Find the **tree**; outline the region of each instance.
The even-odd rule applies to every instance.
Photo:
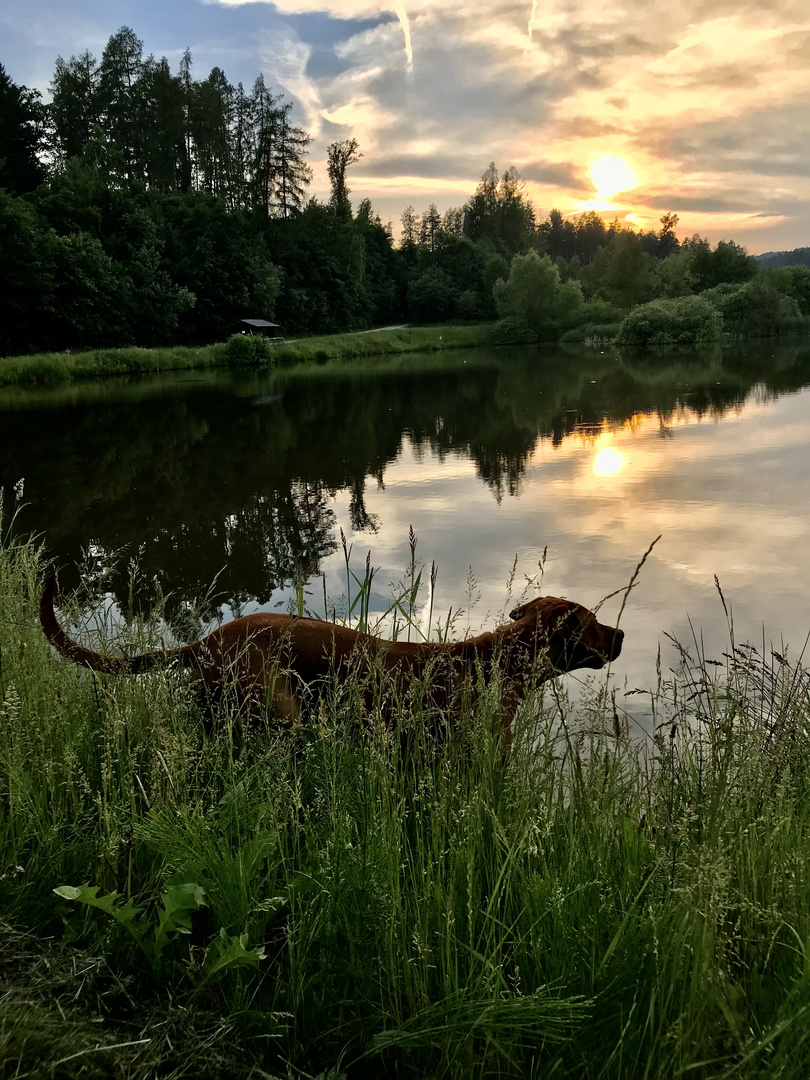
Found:
[[[53,284],[53,252],[55,237],[27,200],[14,197],[0,188],[0,294],[3,306],[3,317],[0,321],[0,355],[23,352],[49,343],[46,336]]]
[[[720,241],[713,252],[705,241],[690,244],[693,252],[692,270],[697,278],[697,290],[702,291],[724,283],[743,283],[750,280],[757,272],[756,260],[750,256],[744,248],[732,241]]]
[[[181,73],[182,85],[187,107],[188,150],[192,181],[196,189],[205,191],[221,199],[233,208],[234,202],[231,193],[233,178],[230,130],[234,91],[221,68],[215,67],[204,81],[195,83]]]
[[[430,323],[442,321],[453,317],[455,313],[457,293],[448,275],[436,265],[426,270],[410,284],[408,295],[408,304],[411,317],[418,322]]]
[[[181,190],[185,168],[185,140],[186,126],[185,93],[181,78],[172,75],[165,57],[158,61],[151,55],[143,64],[133,93],[140,106],[138,135],[144,179],[148,187],[166,193]]]
[[[638,236],[630,231],[622,231],[615,234],[607,245],[598,252],[591,265],[583,271],[583,278],[598,295],[620,308],[627,309],[651,299],[655,287],[652,273],[653,259],[643,249]]]
[[[513,259],[507,281],[499,280],[494,284],[493,295],[498,313],[501,318],[513,317],[522,321],[542,340],[553,340],[574,320],[582,302],[582,292],[578,283],[573,281],[562,284],[558,271],[549,256],[532,251],[524,255],[518,255]]]
[[[363,155],[359,153],[357,140],[353,138],[348,140],[337,141],[329,145],[327,149],[327,170],[332,190],[330,204],[335,211],[344,214],[351,214],[351,205],[348,198],[350,191],[346,183],[346,173],[349,167],[358,161]]]
[[[725,283],[703,293],[701,298],[711,302],[722,315],[724,331],[737,336],[760,337],[779,336],[781,321],[797,319],[801,313],[797,300],[782,292],[773,281],[761,274],[742,285]]]
[[[597,212],[589,211],[579,216],[574,223],[576,238],[576,252],[581,264],[586,265],[590,264],[600,248],[605,246],[609,239],[607,229],[603,220]],[[558,215],[561,221],[560,211],[553,211]]]
[[[509,255],[525,250],[532,245],[534,238],[534,211],[525,193],[525,185],[515,168],[510,166],[499,179],[495,163],[491,162],[481,179],[473,197],[464,207],[464,235],[476,242],[488,243],[496,250]]]
[[[98,93],[98,64],[89,51],[85,51],[78,57],[71,56],[67,63],[61,56],[57,58],[54,75],[50,85],[52,97],[51,109],[57,157],[63,162],[72,157],[84,155],[90,141],[95,138],[101,120],[100,111],[101,105]]]
[[[450,236],[461,238],[464,234],[464,212],[462,207],[451,207],[445,213],[442,218],[441,227],[442,232]]]
[[[419,220],[412,205],[408,205],[402,213],[400,219],[402,228],[400,246],[414,245],[418,242]]]
[[[547,254],[553,259],[560,257],[570,260],[577,252],[577,228],[570,219],[565,219],[559,209],[552,209],[546,222],[541,223],[538,230],[544,241]]]
[[[143,179],[145,172],[142,141],[145,106],[140,100],[135,88],[141,74],[143,65],[142,54],[143,44],[131,28],[124,26],[110,38],[103,52],[98,72],[98,96],[101,123],[109,141],[108,167],[111,177],[118,179]]]
[[[279,113],[277,105],[278,100],[267,88],[262,74],[255,81],[251,97],[251,112],[253,123],[253,156],[251,181],[252,195],[252,205],[269,214],[274,203],[277,145],[279,134]]]
[[[434,202],[422,213],[419,229],[419,243],[427,248],[431,252],[435,250],[436,243],[438,234],[441,228],[441,216]]]
[[[653,268],[653,274],[656,292],[663,297],[671,298],[693,294],[698,279],[692,268],[693,264],[693,254],[689,247],[684,246],[676,250],[665,258],[656,262]]]
[[[306,189],[312,178],[312,171],[305,159],[312,138],[299,127],[291,125],[289,121],[289,113],[292,108],[292,103],[284,103],[280,108],[276,163],[275,207],[278,214],[285,219],[303,208]]]
[[[45,112],[40,102],[40,95],[14,83],[0,63],[0,186],[13,194],[23,194],[33,190],[45,179],[45,171],[38,157],[43,141]]]
[[[679,243],[675,230],[679,221],[679,215],[667,211],[660,219],[661,229],[658,234],[658,247],[657,256],[662,259],[666,258],[678,249]]]

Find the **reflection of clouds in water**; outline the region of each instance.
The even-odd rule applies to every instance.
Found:
[[[737,638],[761,641],[764,623],[766,639],[793,641],[797,652],[810,624],[804,561],[810,540],[810,425],[807,417],[808,391],[765,404],[751,404],[720,422],[698,421],[686,411],[669,423],[670,437],[663,440],[659,418],[653,414],[581,439],[574,433],[556,449],[547,438],[537,441],[519,496],[497,503],[470,461],[449,454],[444,460],[407,444],[386,472],[385,490],[368,491],[368,509],[381,517],[380,535],[353,535],[357,572],[368,549],[378,570],[374,590],[383,595],[388,582],[400,582],[408,562],[408,529],[413,525],[427,576],[431,559],[439,566],[432,621],[467,604],[467,576],[471,566],[481,597],[468,620],[473,633],[500,622],[507,605],[506,582],[515,555],[518,559],[517,593],[536,572],[544,546],[549,546],[543,590],[591,605],[627,583],[640,557],[657,534],[663,534],[627,604],[622,623],[627,635],[624,653],[613,671],[618,682],[645,687],[654,682],[656,653],[660,640],[665,671],[677,658],[663,634],[672,630],[685,644],[691,641],[690,619],[710,656],[728,647],[726,620],[712,580],[716,572],[734,613]],[[330,595],[346,593],[342,555],[324,563]],[[621,456],[621,466],[612,475],[594,471],[594,462],[606,448]],[[340,491],[334,503],[337,521],[349,534],[349,494]],[[599,615],[607,623],[616,618],[622,598],[609,599]],[[467,618],[457,625],[458,635],[466,629]]]

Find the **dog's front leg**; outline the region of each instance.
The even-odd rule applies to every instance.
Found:
[[[299,700],[295,694],[286,676],[279,674],[275,677],[272,692],[272,701],[274,713],[279,721],[286,727],[291,728],[300,722],[301,709]]]

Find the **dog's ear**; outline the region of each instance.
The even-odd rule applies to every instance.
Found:
[[[535,599],[521,603],[511,610],[509,614],[509,618],[514,621],[518,621],[528,615],[532,606],[537,604],[540,597],[535,598]]]

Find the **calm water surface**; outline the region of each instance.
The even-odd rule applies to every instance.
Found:
[[[361,576],[367,550],[377,570],[372,608],[383,611],[408,562],[408,527],[418,534],[418,557],[438,565],[433,617],[464,608],[457,632],[493,624],[505,607],[507,577],[517,557],[518,589],[548,549],[542,590],[590,605],[625,585],[652,539],[661,536],[623,613],[626,647],[613,676],[621,689],[652,685],[659,643],[665,669],[676,661],[667,631],[687,641],[695,628],[712,656],[727,646],[726,619],[713,582],[715,573],[733,610],[736,639],[789,644],[798,657],[810,626],[810,343],[804,342],[643,360],[617,354],[539,349],[421,356],[352,367],[330,366],[267,374],[197,373],[51,389],[0,391],[0,480],[8,499],[14,482],[25,477],[24,530],[42,533],[69,587],[88,552],[124,564],[138,553],[143,572],[141,598],[147,604],[155,581],[176,600],[200,595],[217,579],[217,600],[208,615],[286,603],[293,577],[325,574],[328,594],[338,605],[347,588],[339,530],[354,547],[353,567]],[[602,607],[605,622],[617,617],[619,597]],[[311,605],[321,611],[322,585],[314,583]],[[127,595],[123,573],[113,584],[120,601]]]

